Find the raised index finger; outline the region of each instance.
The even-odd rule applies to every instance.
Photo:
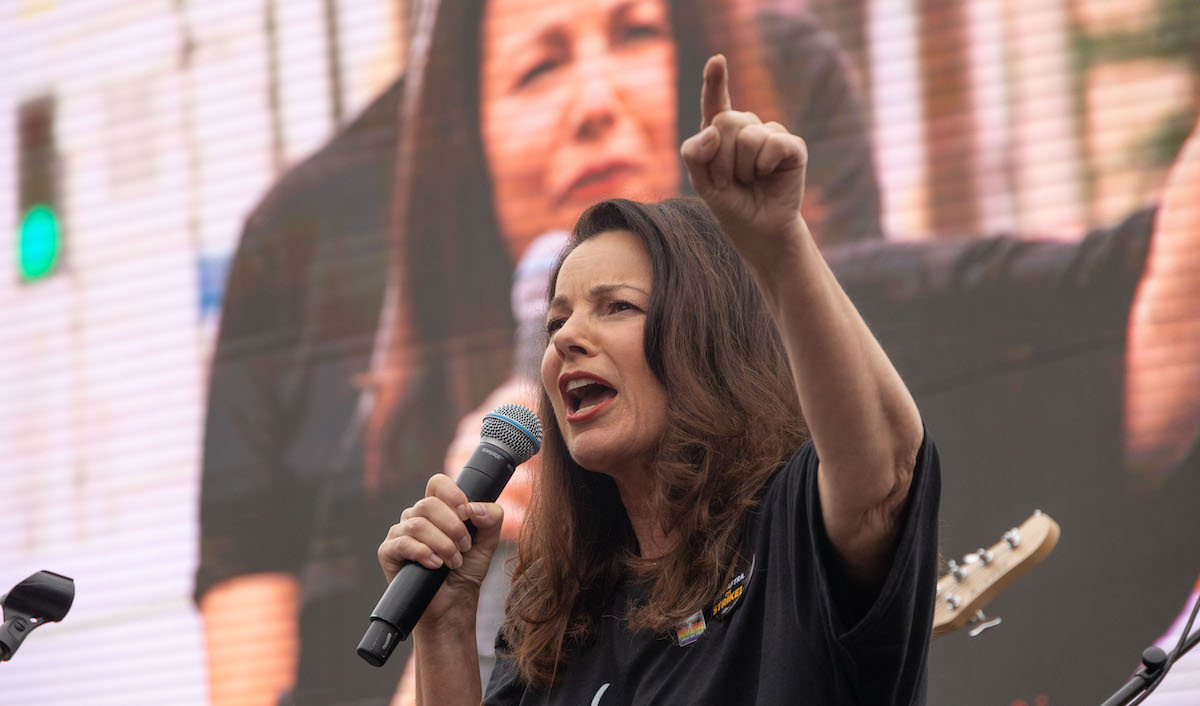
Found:
[[[723,55],[718,54],[709,58],[704,68],[701,101],[702,120],[700,128],[702,130],[710,125],[717,114],[732,109],[728,85],[728,75],[726,59]]]

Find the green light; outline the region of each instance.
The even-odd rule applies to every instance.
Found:
[[[30,281],[42,278],[52,270],[57,260],[60,248],[59,235],[59,224],[53,211],[47,206],[40,204],[32,207],[26,214],[20,225],[17,245],[18,253],[18,268],[20,276],[23,280]]]

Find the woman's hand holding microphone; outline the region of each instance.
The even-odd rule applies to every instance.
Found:
[[[414,561],[430,569],[449,567],[451,571],[423,615],[418,627],[440,622],[444,619],[467,620],[474,625],[480,586],[486,574],[499,542],[504,510],[496,503],[471,503],[461,489],[447,475],[439,473],[431,477],[427,484],[425,497],[404,511],[399,522],[392,526],[378,550],[378,559],[389,584],[406,561]],[[473,541],[464,524],[468,519],[478,528]]]
[[[542,425],[534,413],[520,404],[504,404],[485,415],[476,452],[465,461],[456,481],[444,474],[435,474],[427,483],[425,496],[403,512],[378,549],[378,557],[389,585],[371,614],[371,621],[357,650],[361,657],[374,666],[383,666],[397,644],[411,633],[415,638],[416,690],[424,703],[451,704],[478,704],[481,687],[478,678],[478,649],[475,631],[480,588],[499,543],[504,512],[495,501],[518,466],[532,458],[541,447]],[[421,673],[438,674],[438,679],[422,680]]]

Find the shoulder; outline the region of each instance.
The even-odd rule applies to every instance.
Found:
[[[224,290],[220,342],[222,352],[243,338],[255,352],[269,339],[283,349],[296,342],[307,322],[314,291],[331,307],[347,301],[355,305],[330,310],[328,315],[356,331],[375,327],[374,313],[383,287],[385,234],[394,161],[398,102],[403,82],[398,78],[387,91],[373,100],[358,116],[337,131],[324,146],[282,175],[250,213],[245,222]]]
[[[526,692],[526,688],[520,680],[510,646],[501,632],[496,635],[494,646],[496,661],[487,684],[484,685],[484,694],[483,703],[487,706],[497,706],[520,703]]]
[[[762,492],[760,506],[764,513],[781,506],[792,508],[803,507],[809,510],[817,509],[809,503],[817,503],[817,475],[819,467],[819,458],[813,442],[809,439],[799,447],[767,482]],[[913,481],[909,495],[931,491],[935,495],[940,495],[940,462],[937,448],[931,435],[926,428],[915,459]]]
[[[386,195],[391,184],[398,132],[398,108],[403,89],[403,76],[395,80],[386,91],[375,98],[354,118],[336,131],[319,149],[286,171],[265,194],[247,218],[243,246],[271,240],[273,233],[295,229],[302,224],[316,225],[315,216],[350,203],[368,207],[385,208],[388,202]]]
[[[803,443],[779,468],[768,480],[763,490],[761,505],[765,508],[787,497],[796,497],[797,493],[802,493],[809,476],[815,477],[819,461],[812,440]]]

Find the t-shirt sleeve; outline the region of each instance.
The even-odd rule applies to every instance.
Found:
[[[1062,359],[1066,355],[1123,343],[1133,296],[1143,273],[1156,211],[1146,208],[1109,227],[1097,228],[1078,241],[1034,240],[1004,236],[916,241],[877,241],[830,249],[823,253],[840,282],[915,395],[986,375]]]
[[[247,221],[230,273],[210,375],[204,432],[200,498],[200,553],[194,595],[197,602],[212,585],[238,575],[267,572],[297,572],[306,539],[300,521],[313,515],[306,503],[310,498],[288,471],[284,458],[289,434],[287,380],[296,378],[296,346],[301,335],[303,259],[312,239],[292,193],[294,185],[281,185]]]
[[[846,590],[847,584],[824,527],[817,483],[818,457],[812,444],[806,444],[789,462],[787,484],[794,510],[791,522],[797,561],[815,560],[815,570],[802,570],[800,575],[809,576],[816,585],[796,593],[799,600],[818,600],[830,642],[860,691],[858,702],[876,704],[916,704],[924,690],[926,658],[931,637],[937,574],[938,550],[937,518],[940,495],[940,468],[936,448],[926,432],[916,459],[912,481],[899,520],[897,544],[884,583],[876,595],[863,597]],[[797,606],[801,612],[809,607]]]
[[[516,671],[515,664],[510,656],[509,647],[502,634],[498,634],[494,645],[496,660],[488,684],[484,687],[483,706],[506,706],[520,704],[526,690]]]

